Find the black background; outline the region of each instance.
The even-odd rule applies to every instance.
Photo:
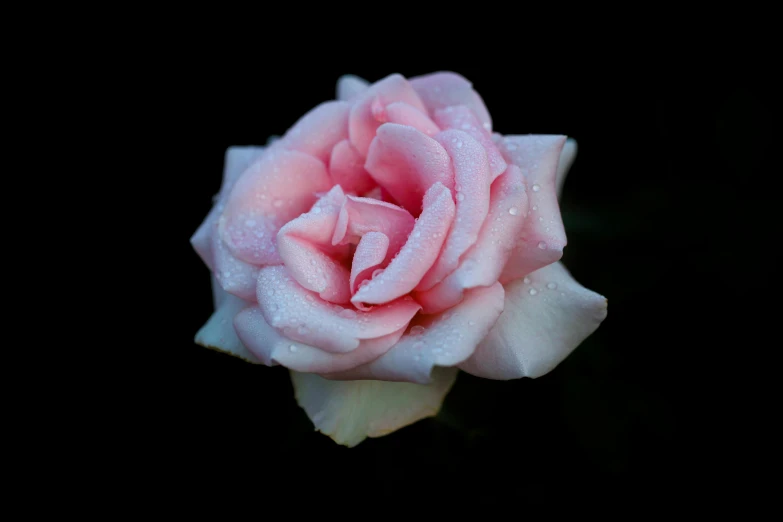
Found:
[[[160,474],[191,478],[195,488],[250,488],[251,495],[271,501],[283,494],[331,493],[354,502],[387,497],[403,504],[428,499],[485,505],[546,503],[587,493],[593,504],[640,496],[663,502],[706,488],[743,457],[731,441],[751,409],[739,403],[737,375],[749,373],[767,344],[755,342],[754,333],[769,309],[748,295],[768,283],[766,273],[774,268],[767,235],[759,224],[773,222],[778,196],[765,188],[774,140],[762,130],[769,124],[768,95],[756,84],[725,83],[719,76],[655,69],[631,72],[619,69],[532,75],[527,67],[468,66],[439,59],[393,60],[371,69],[363,59],[329,64],[254,63],[222,57],[179,61],[166,74],[175,80],[157,96],[162,115],[153,126],[177,145],[161,148],[167,171],[165,206],[155,211],[176,270],[167,275],[167,287],[177,301],[165,311],[166,342],[156,348],[154,410],[139,417]],[[193,344],[193,335],[212,313],[209,272],[187,242],[209,210],[220,183],[225,149],[231,145],[264,144],[270,135],[279,135],[314,105],[334,97],[336,78],[347,72],[375,81],[395,71],[409,77],[439,70],[454,70],[470,79],[492,113],[495,131],[505,134],[549,133],[576,137],[580,152],[566,182],[561,207],[569,242],[563,260],[578,281],[609,298],[608,319],[564,363],[543,378],[504,382],[479,379],[461,372],[439,415],[348,450],[316,431],[295,401],[286,369],[254,366]]]

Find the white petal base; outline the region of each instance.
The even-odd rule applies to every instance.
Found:
[[[432,383],[426,385],[401,382],[391,382],[370,380],[354,381],[339,381],[329,380],[313,374],[290,371],[298,404],[304,409],[317,430],[329,436],[337,443],[350,447],[356,446],[367,437],[380,437],[424,418],[436,415],[446,395],[456,379],[457,368],[437,368],[432,371]]]

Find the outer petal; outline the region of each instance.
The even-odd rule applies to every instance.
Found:
[[[563,146],[566,140],[565,136],[533,135],[524,136],[507,136],[500,141],[500,150],[509,162],[519,166],[526,180],[529,204],[529,213],[523,230],[499,280],[504,283],[524,276],[561,258],[566,239],[558,204],[555,184],[557,168]]]
[[[458,130],[447,130],[437,135],[436,139],[447,151],[451,159],[455,171],[456,205],[456,218],[449,232],[444,246],[436,262],[417,286],[417,290],[428,290],[457,268],[460,258],[476,241],[489,209],[491,176],[486,151],[482,145],[465,132]]]
[[[455,207],[450,191],[438,182],[427,193],[424,198],[424,209],[406,243],[385,270],[359,289],[351,299],[352,303],[380,304],[389,302],[408,293],[413,290],[430,268],[438,256],[449,229],[454,219]]]
[[[380,185],[402,206],[413,214],[418,215],[424,193],[438,181],[451,190],[454,186],[454,177],[450,159],[445,149],[434,139],[411,127],[387,122],[377,130],[377,134],[369,149],[365,168],[375,180]]]
[[[326,375],[331,379],[341,380],[370,379],[424,383],[429,382],[433,366],[454,366],[470,357],[478,345],[494,325],[503,310],[504,300],[504,291],[499,282],[487,287],[477,288],[466,293],[465,299],[455,307],[438,316],[418,316],[411,331],[386,353],[371,363],[348,371]],[[422,333],[415,332],[424,328]]]
[[[261,362],[256,356],[245,347],[239,339],[233,325],[233,319],[241,310],[250,304],[232,295],[225,293],[219,297],[216,289],[215,300],[221,303],[203,327],[196,333],[195,342],[202,346],[230,354],[252,363],[257,364]]]
[[[442,109],[436,110],[434,114],[435,122],[444,129],[456,129],[464,131],[477,141],[485,148],[490,167],[492,180],[496,179],[500,175],[507,169],[507,163],[494,143],[490,132],[480,124],[481,123],[472,111],[464,105],[453,106]]]
[[[211,237],[215,226],[225,206],[225,201],[239,176],[251,163],[261,156],[265,148],[256,146],[246,146],[242,147],[232,146],[227,149],[225,154],[223,178],[220,190],[216,198],[215,204],[206,218],[191,238],[191,244],[210,270],[214,270],[214,262]]]
[[[373,339],[362,340],[357,349],[347,353],[335,354],[286,338],[268,324],[264,318],[260,307],[248,307],[235,316],[234,323],[239,338],[252,353],[265,364],[269,366],[280,364],[288,368],[298,371],[317,373],[341,371],[372,361],[384,353],[400,339],[405,327],[388,335]]]
[[[341,262],[348,254],[348,246],[333,246],[331,240],[345,197],[340,187],[336,185],[332,190],[317,202],[310,211],[291,221],[281,228],[277,237],[277,245],[280,256],[290,274],[305,288],[319,293],[321,298],[334,303],[347,303],[351,296],[349,281],[350,272]]]
[[[284,266],[263,267],[259,272],[257,298],[266,321],[286,337],[334,353],[342,353],[355,350],[363,339],[372,339],[388,335],[404,327],[420,309],[420,305],[408,296],[385,305],[375,307],[369,311],[357,311],[326,303],[315,294],[300,286],[289,274]]]
[[[290,372],[297,400],[317,429],[340,444],[352,447],[358,444],[367,437],[380,437],[421,419],[437,414],[446,395],[456,379],[456,370],[452,368],[440,368],[433,372],[432,382],[426,385],[396,382],[370,381],[332,381],[310,373]]]
[[[220,234],[233,254],[239,259],[255,265],[276,264],[281,262],[276,247],[276,234],[284,224],[309,209],[316,200],[316,193],[329,190],[332,184],[324,163],[308,154],[284,149],[277,141],[263,156],[244,172],[233,188],[227,202],[225,211],[220,221]]]
[[[417,109],[426,114],[427,110],[419,97],[405,78],[399,74],[392,74],[369,87],[354,104],[351,110],[349,120],[349,130],[350,140],[359,153],[365,156],[378,128],[382,122],[376,119],[373,108],[384,107],[395,102],[403,102]]]
[[[357,76],[348,74],[350,75],[344,75],[339,78],[337,84],[337,99],[347,101],[352,100],[360,96],[371,85],[367,81]]]
[[[562,193],[562,188],[570,168],[576,157],[578,151],[577,142],[573,139],[569,137],[563,147],[557,169],[556,184],[557,197],[559,199]]]
[[[214,258],[214,274],[221,287],[227,292],[249,302],[255,302],[258,268],[237,258],[231,253],[218,233],[216,224],[212,237],[212,250]]]
[[[413,78],[409,81],[431,114],[440,109],[456,105],[465,105],[475,113],[484,128],[491,132],[492,122],[488,111],[482,99],[472,88],[472,84],[466,79],[460,75],[452,72],[441,72]]]
[[[553,369],[590,334],[595,331],[607,314],[607,300],[602,296],[585,288],[575,281],[561,263],[554,263],[506,286],[505,309],[493,329],[479,346],[472,357],[458,367],[480,377],[504,380],[526,377],[540,377]]]
[[[280,141],[286,148],[299,151],[316,157],[327,163],[333,147],[339,142],[348,138],[348,117],[351,106],[347,101],[332,101],[320,104],[302,117],[289,129]]]
[[[437,313],[453,306],[461,301],[465,290],[479,286],[488,286],[497,281],[512,251],[523,228],[528,211],[528,201],[523,178],[520,169],[515,165],[510,165],[505,173],[491,185],[491,208],[479,235],[479,239],[462,258],[459,267],[440,283],[428,291],[415,293],[414,296],[423,307],[423,314]]]

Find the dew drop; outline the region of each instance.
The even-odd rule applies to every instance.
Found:
[[[320,207],[316,207],[313,209],[313,213],[316,214],[320,214],[322,210],[321,209]]]
[[[544,250],[547,248],[547,244],[543,241],[542,241],[538,243],[538,248]]]
[[[531,282],[529,278],[529,277],[525,276],[527,277],[524,277],[523,281],[525,284],[529,284]]]
[[[529,291],[530,296],[535,295],[539,292],[534,288],[531,288]]]
[[[517,207],[511,207],[509,210],[509,214],[510,214],[514,216],[518,215],[519,211]]]
[[[275,199],[277,200],[274,200],[273,205],[274,207],[278,208],[282,207],[283,203],[283,201],[279,199]]]
[[[535,204],[532,208],[533,211],[538,210],[537,204],[536,206]]]
[[[422,326],[418,325],[414,325],[410,330],[410,335],[415,336],[417,336],[422,334],[427,330]]]
[[[291,352],[295,352],[297,351],[297,347],[293,344],[289,346],[289,351]]]
[[[344,318],[351,319],[355,318],[357,315],[355,311],[350,309],[343,309],[339,314],[339,316]]]
[[[546,286],[548,287],[546,288],[553,290],[557,288],[557,284],[553,282],[549,282]]]
[[[471,326],[475,325],[475,321],[470,320],[468,324]]]
[[[540,191],[540,185],[536,184],[535,183],[532,187],[533,191],[536,192]]]
[[[462,192],[458,192],[456,198],[459,201],[463,201],[465,197],[463,193]]]

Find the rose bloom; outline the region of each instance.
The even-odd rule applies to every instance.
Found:
[[[576,152],[576,142],[557,135],[493,135],[489,111],[469,81],[457,74],[444,72],[408,79],[396,73],[372,84],[348,75],[338,82],[338,100],[321,104],[302,117],[283,136],[264,147],[230,147],[226,153],[224,179],[214,207],[190,241],[212,273],[215,312],[196,336],[196,342],[266,366],[282,365],[290,370],[297,400],[317,429],[349,447],[437,413],[459,370],[490,379],[536,378],[550,371],[601,324],[607,313],[607,299],[579,285],[559,262],[566,242],[557,195]]]

